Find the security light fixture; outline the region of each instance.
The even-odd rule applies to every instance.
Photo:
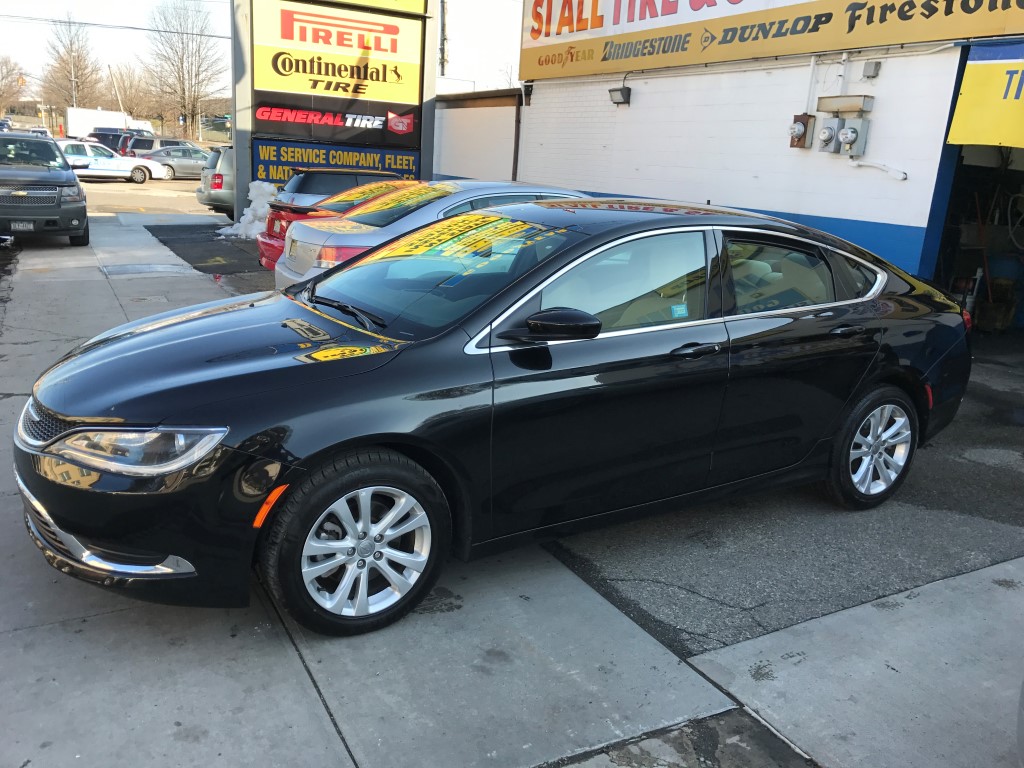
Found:
[[[609,89],[610,98],[612,103],[617,105],[624,104],[629,105],[630,103],[631,88],[627,86],[618,87]]]

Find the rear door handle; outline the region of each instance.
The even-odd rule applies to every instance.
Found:
[[[710,343],[704,344],[693,342],[676,349],[670,353],[674,356],[681,357],[687,359],[695,359],[720,352],[722,348],[721,344],[717,343]]]
[[[845,337],[858,335],[863,333],[867,330],[864,326],[854,325],[856,326],[842,325],[832,329],[829,333],[832,335],[841,336]]]

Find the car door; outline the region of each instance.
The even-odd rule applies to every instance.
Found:
[[[189,149],[190,159],[188,170],[189,177],[199,177],[208,157],[208,154],[198,149]]]
[[[128,176],[129,170],[125,168],[126,164],[111,151],[101,145],[91,144],[86,146],[90,161],[90,171],[106,177]]]
[[[710,484],[716,485],[790,467],[808,456],[821,440],[831,435],[846,404],[879,350],[881,335],[872,301],[861,299],[848,300],[837,288],[825,249],[805,239],[755,231],[722,231],[726,322],[730,346],[730,378],[716,444]]]
[[[98,172],[92,168],[92,161],[87,153],[85,143],[71,142],[65,144],[61,147],[62,151],[69,163],[73,161],[87,161],[91,166],[87,169],[76,169],[76,175],[81,176],[90,176],[98,175]]]
[[[698,490],[707,483],[719,413],[728,374],[727,337],[716,292],[707,290],[708,260],[713,237],[709,229],[681,229],[630,236],[598,249],[549,279],[496,322],[489,341],[495,380],[492,448],[493,516],[496,536],[597,515]],[[527,315],[553,306],[585,310],[602,320],[602,332],[594,339],[531,345],[504,341],[501,332],[524,325]]]

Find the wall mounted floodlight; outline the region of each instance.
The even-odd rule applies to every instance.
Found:
[[[627,86],[618,87],[609,89],[610,98],[612,103],[617,105],[622,104],[630,105],[631,88]]]

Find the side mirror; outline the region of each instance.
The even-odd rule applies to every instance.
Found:
[[[567,340],[592,339],[600,333],[603,324],[597,317],[581,310],[560,307],[539,311],[526,319],[526,328],[514,328],[497,335],[501,339],[531,343]]]
[[[69,159],[69,164],[72,169],[84,169],[90,167],[90,161],[83,159]]]

